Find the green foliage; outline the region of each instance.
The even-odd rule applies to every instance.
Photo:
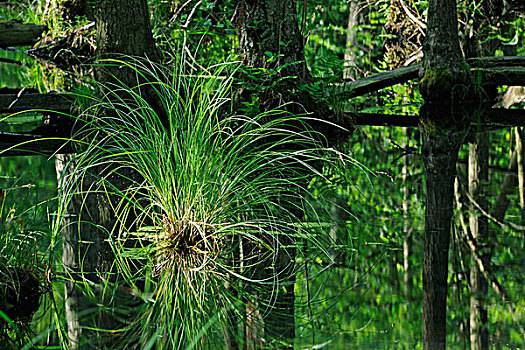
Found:
[[[154,0],[149,0],[150,10],[152,14],[153,35],[166,61],[175,62],[179,59],[171,54],[177,51],[172,48],[184,45],[187,49],[186,54],[192,53],[195,66],[191,68],[194,72],[200,68],[228,61],[231,56],[235,55],[235,48],[238,44],[235,28],[232,22],[235,11],[236,3],[232,1],[199,1],[169,2]]]
[[[54,267],[56,262],[48,250],[50,245],[49,211],[53,209],[53,204],[47,200],[53,195],[49,192],[49,186],[56,186],[56,179],[50,179],[48,173],[54,169],[45,166],[46,160],[39,157],[29,157],[17,164],[4,158],[0,160],[0,169],[3,175],[0,180],[0,340],[5,348],[20,349],[34,336],[35,324],[31,322],[33,314],[40,308],[43,312],[42,295],[47,287],[44,277],[45,272],[51,263]],[[35,172],[24,176],[19,175],[28,168],[35,168]]]

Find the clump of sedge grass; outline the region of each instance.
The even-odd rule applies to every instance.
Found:
[[[323,147],[320,136],[308,127],[309,117],[288,114],[285,107],[255,116],[235,115],[231,109],[231,84],[235,63],[214,66],[198,74],[190,74],[183,57],[174,70],[168,71],[154,64],[127,57],[122,60],[104,60],[102,64],[122,66],[136,76],[137,84],[130,87],[120,82],[101,87],[102,97],[87,96],[90,108],[85,111],[88,122],[79,135],[86,137],[88,146],[78,157],[77,179],[94,168],[103,169],[96,190],[106,196],[116,220],[108,239],[115,254],[115,270],[119,281],[142,301],[134,307],[133,317],[123,305],[115,305],[115,313],[127,318],[121,330],[126,347],[149,347],[168,348],[222,346],[224,336],[242,344],[250,326],[252,334],[264,326],[247,325],[263,321],[268,314],[280,311],[276,303],[282,289],[295,282],[295,251],[306,241],[313,247],[325,249],[317,227],[322,225],[302,225],[305,211],[310,211],[309,218],[320,218],[311,208],[323,208],[308,202],[307,184],[313,176],[322,176],[315,167],[343,161],[341,154]],[[261,342],[272,343],[261,333],[256,335]]]

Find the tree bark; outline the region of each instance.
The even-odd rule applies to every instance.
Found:
[[[464,132],[451,131],[446,135],[440,135],[424,134],[424,148],[426,183],[426,198],[423,269],[423,348],[430,350],[446,348],[446,314],[448,263],[448,254],[450,238],[450,229],[452,212],[453,186],[456,169],[456,163],[458,150],[463,141]]]
[[[76,282],[79,276],[85,281],[96,284],[101,282],[100,276],[106,274],[111,264],[111,253],[104,240],[107,234],[111,234],[115,218],[106,195],[99,195],[91,192],[81,195],[75,195],[67,205],[64,233],[63,260],[64,268],[74,277],[66,287],[66,314],[71,348],[78,349],[84,346],[83,340],[94,341],[90,328],[86,328],[82,316],[88,308],[98,306],[83,296],[83,289]],[[96,0],[97,42],[98,55],[105,59],[120,54],[147,57],[155,60],[158,56],[152,35],[146,0]],[[117,67],[97,66],[96,73],[97,79],[101,84],[116,83],[115,77],[133,88],[137,83],[135,76],[131,71]],[[103,181],[108,169],[94,168],[92,175],[82,179],[83,191],[94,191],[98,185],[98,181]],[[100,329],[114,329],[117,324],[105,312],[98,312],[96,317],[90,317],[88,326]],[[79,174],[63,171],[66,163],[70,161],[69,169],[74,170],[74,156],[59,157],[57,164],[57,171],[74,182]],[[129,183],[114,176],[111,180],[113,184],[124,191]],[[101,336],[95,337],[97,345],[103,347],[106,340]],[[96,301],[104,304],[106,300]],[[103,228],[104,232],[95,228]]]
[[[402,178],[402,193],[403,199],[402,203],[403,217],[403,263],[404,279],[403,288],[405,297],[410,298],[412,293],[413,285],[413,272],[410,266],[410,261],[413,229],[411,225],[409,206],[410,192],[408,178],[408,157],[404,157],[401,174]],[[403,135],[407,140],[411,139],[412,133],[408,129],[403,129]],[[406,143],[404,146],[409,147]]]
[[[477,264],[474,256],[471,260],[470,283],[470,289],[471,293],[470,302],[470,332],[471,350],[488,350],[489,341],[487,307],[486,302],[488,288],[488,284]],[[489,137],[488,133],[475,133],[473,142],[469,143],[469,162],[468,177],[469,181],[468,185],[470,197],[481,206],[484,210],[488,212],[488,203],[485,197],[487,192],[484,189],[488,181],[488,153]],[[489,225],[487,217],[479,213],[478,209],[471,204],[469,221],[471,234],[479,246],[486,247],[481,251],[481,256],[484,266],[488,266],[490,259],[490,255],[488,246],[489,240]]]
[[[157,61],[159,56],[152,33],[148,8],[146,0],[96,0],[97,54],[102,58],[109,57],[113,54],[146,57],[153,61]],[[115,77],[124,79],[123,83],[136,84],[136,78],[127,71],[119,67],[115,67],[109,70]],[[106,82],[113,81],[104,68],[97,70],[97,79],[102,82]]]
[[[237,22],[240,50],[243,62],[249,67],[255,67],[269,76],[265,83],[280,82],[277,86],[271,88],[259,95],[259,108],[264,111],[280,106],[285,102],[293,100],[289,95],[295,85],[306,80],[309,76],[304,57],[304,42],[298,24],[295,2],[286,0],[242,0],[238,7]],[[275,250],[278,255],[274,259],[276,266],[261,273],[269,274],[261,278],[265,280],[276,280],[273,286],[268,286],[265,298],[271,297],[270,311],[261,313],[264,330],[264,337],[269,341],[268,346],[283,348],[292,348],[295,335],[294,303],[295,299],[294,286],[295,243],[282,238]],[[246,339],[249,347],[251,342],[257,346],[258,339]],[[306,109],[310,108],[309,103],[305,101]]]
[[[307,72],[304,53],[304,42],[298,24],[295,2],[282,0],[242,0],[239,5],[238,13],[239,45],[243,62],[249,66],[267,69],[279,69],[281,77],[294,76],[304,79]]]
[[[469,111],[460,108],[468,81],[468,67],[461,53],[458,38],[456,4],[455,0],[430,0],[428,4],[428,13],[426,39],[424,46],[423,76],[420,83],[420,90],[425,100],[421,113],[421,123],[423,135],[423,159],[425,163],[426,185],[426,198],[423,270],[423,350],[446,349],[446,315],[448,263],[448,255],[453,204],[454,182],[458,150],[463,142],[468,124]]]

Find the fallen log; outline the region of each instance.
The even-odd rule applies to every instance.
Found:
[[[498,86],[502,85],[521,86],[525,86],[525,67],[509,66],[491,66],[493,67],[477,68],[471,68],[471,72],[472,72],[476,83],[478,83],[482,86]]]
[[[419,115],[413,115],[388,114],[372,113],[353,113],[349,112],[344,114],[345,120],[338,123],[346,128],[352,125],[367,126],[386,126],[409,127],[417,127],[419,123]],[[521,109],[514,109],[492,108],[486,111],[481,121],[473,121],[473,128],[480,124],[485,126],[490,130],[500,129],[506,127],[521,126],[525,126],[525,110]]]
[[[480,67],[480,68],[484,67],[485,68],[499,66],[506,66],[521,67],[525,66],[525,56],[501,56],[497,57],[476,57],[467,59],[467,62],[471,68]]]
[[[31,24],[26,24],[11,20],[7,21],[3,19],[0,23],[0,47],[19,46],[32,45],[36,43],[44,32],[48,30],[47,26]]]
[[[471,58],[467,60],[476,83],[478,83],[482,86],[517,85],[525,85],[525,56],[505,56],[503,57],[483,57]],[[331,85],[326,91],[325,95],[330,96],[338,95],[350,98],[359,96],[401,83],[418,78],[421,67],[420,63],[402,67],[389,71],[379,73],[359,80]]]
[[[56,112],[69,113],[73,104],[73,98],[69,94],[51,93],[42,94],[36,93],[27,93],[22,91],[18,93],[0,93],[0,113],[12,113],[30,110],[48,110]]]
[[[363,79],[332,86],[327,93],[329,95],[337,95],[341,94],[350,98],[360,96],[365,94],[371,92],[411,80],[418,78],[418,74],[421,64],[420,63],[409,66],[398,68],[390,71],[382,72]]]

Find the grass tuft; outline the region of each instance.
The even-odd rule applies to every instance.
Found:
[[[330,241],[320,229],[328,214],[321,200],[312,201],[307,189],[312,177],[324,177],[318,169],[328,166],[339,166],[352,160],[323,145],[322,137],[308,126],[313,117],[307,115],[299,116],[288,113],[286,106],[254,116],[238,115],[232,112],[231,87],[237,63],[228,63],[210,67],[198,74],[192,74],[183,56],[173,70],[169,71],[153,63],[129,57],[103,60],[99,64],[126,69],[136,77],[136,85],[129,86],[120,81],[100,87],[100,93],[83,95],[81,99],[88,102],[81,117],[86,123],[80,128],[77,139],[85,148],[78,155],[76,173],[61,195],[65,198],[91,191],[105,198],[114,220],[107,237],[114,255],[111,284],[111,290],[124,290],[134,298],[128,306],[120,298],[104,311],[119,320],[120,328],[108,332],[118,336],[115,347],[138,348],[193,348],[223,346],[224,341],[242,343],[250,341],[268,345],[287,340],[272,338],[269,319],[289,311],[289,305],[282,304],[284,290],[293,292],[297,269],[296,254],[305,246],[330,263]],[[88,189],[83,188],[82,179],[93,173],[98,173],[98,181]],[[303,221],[308,211],[309,224]]]

